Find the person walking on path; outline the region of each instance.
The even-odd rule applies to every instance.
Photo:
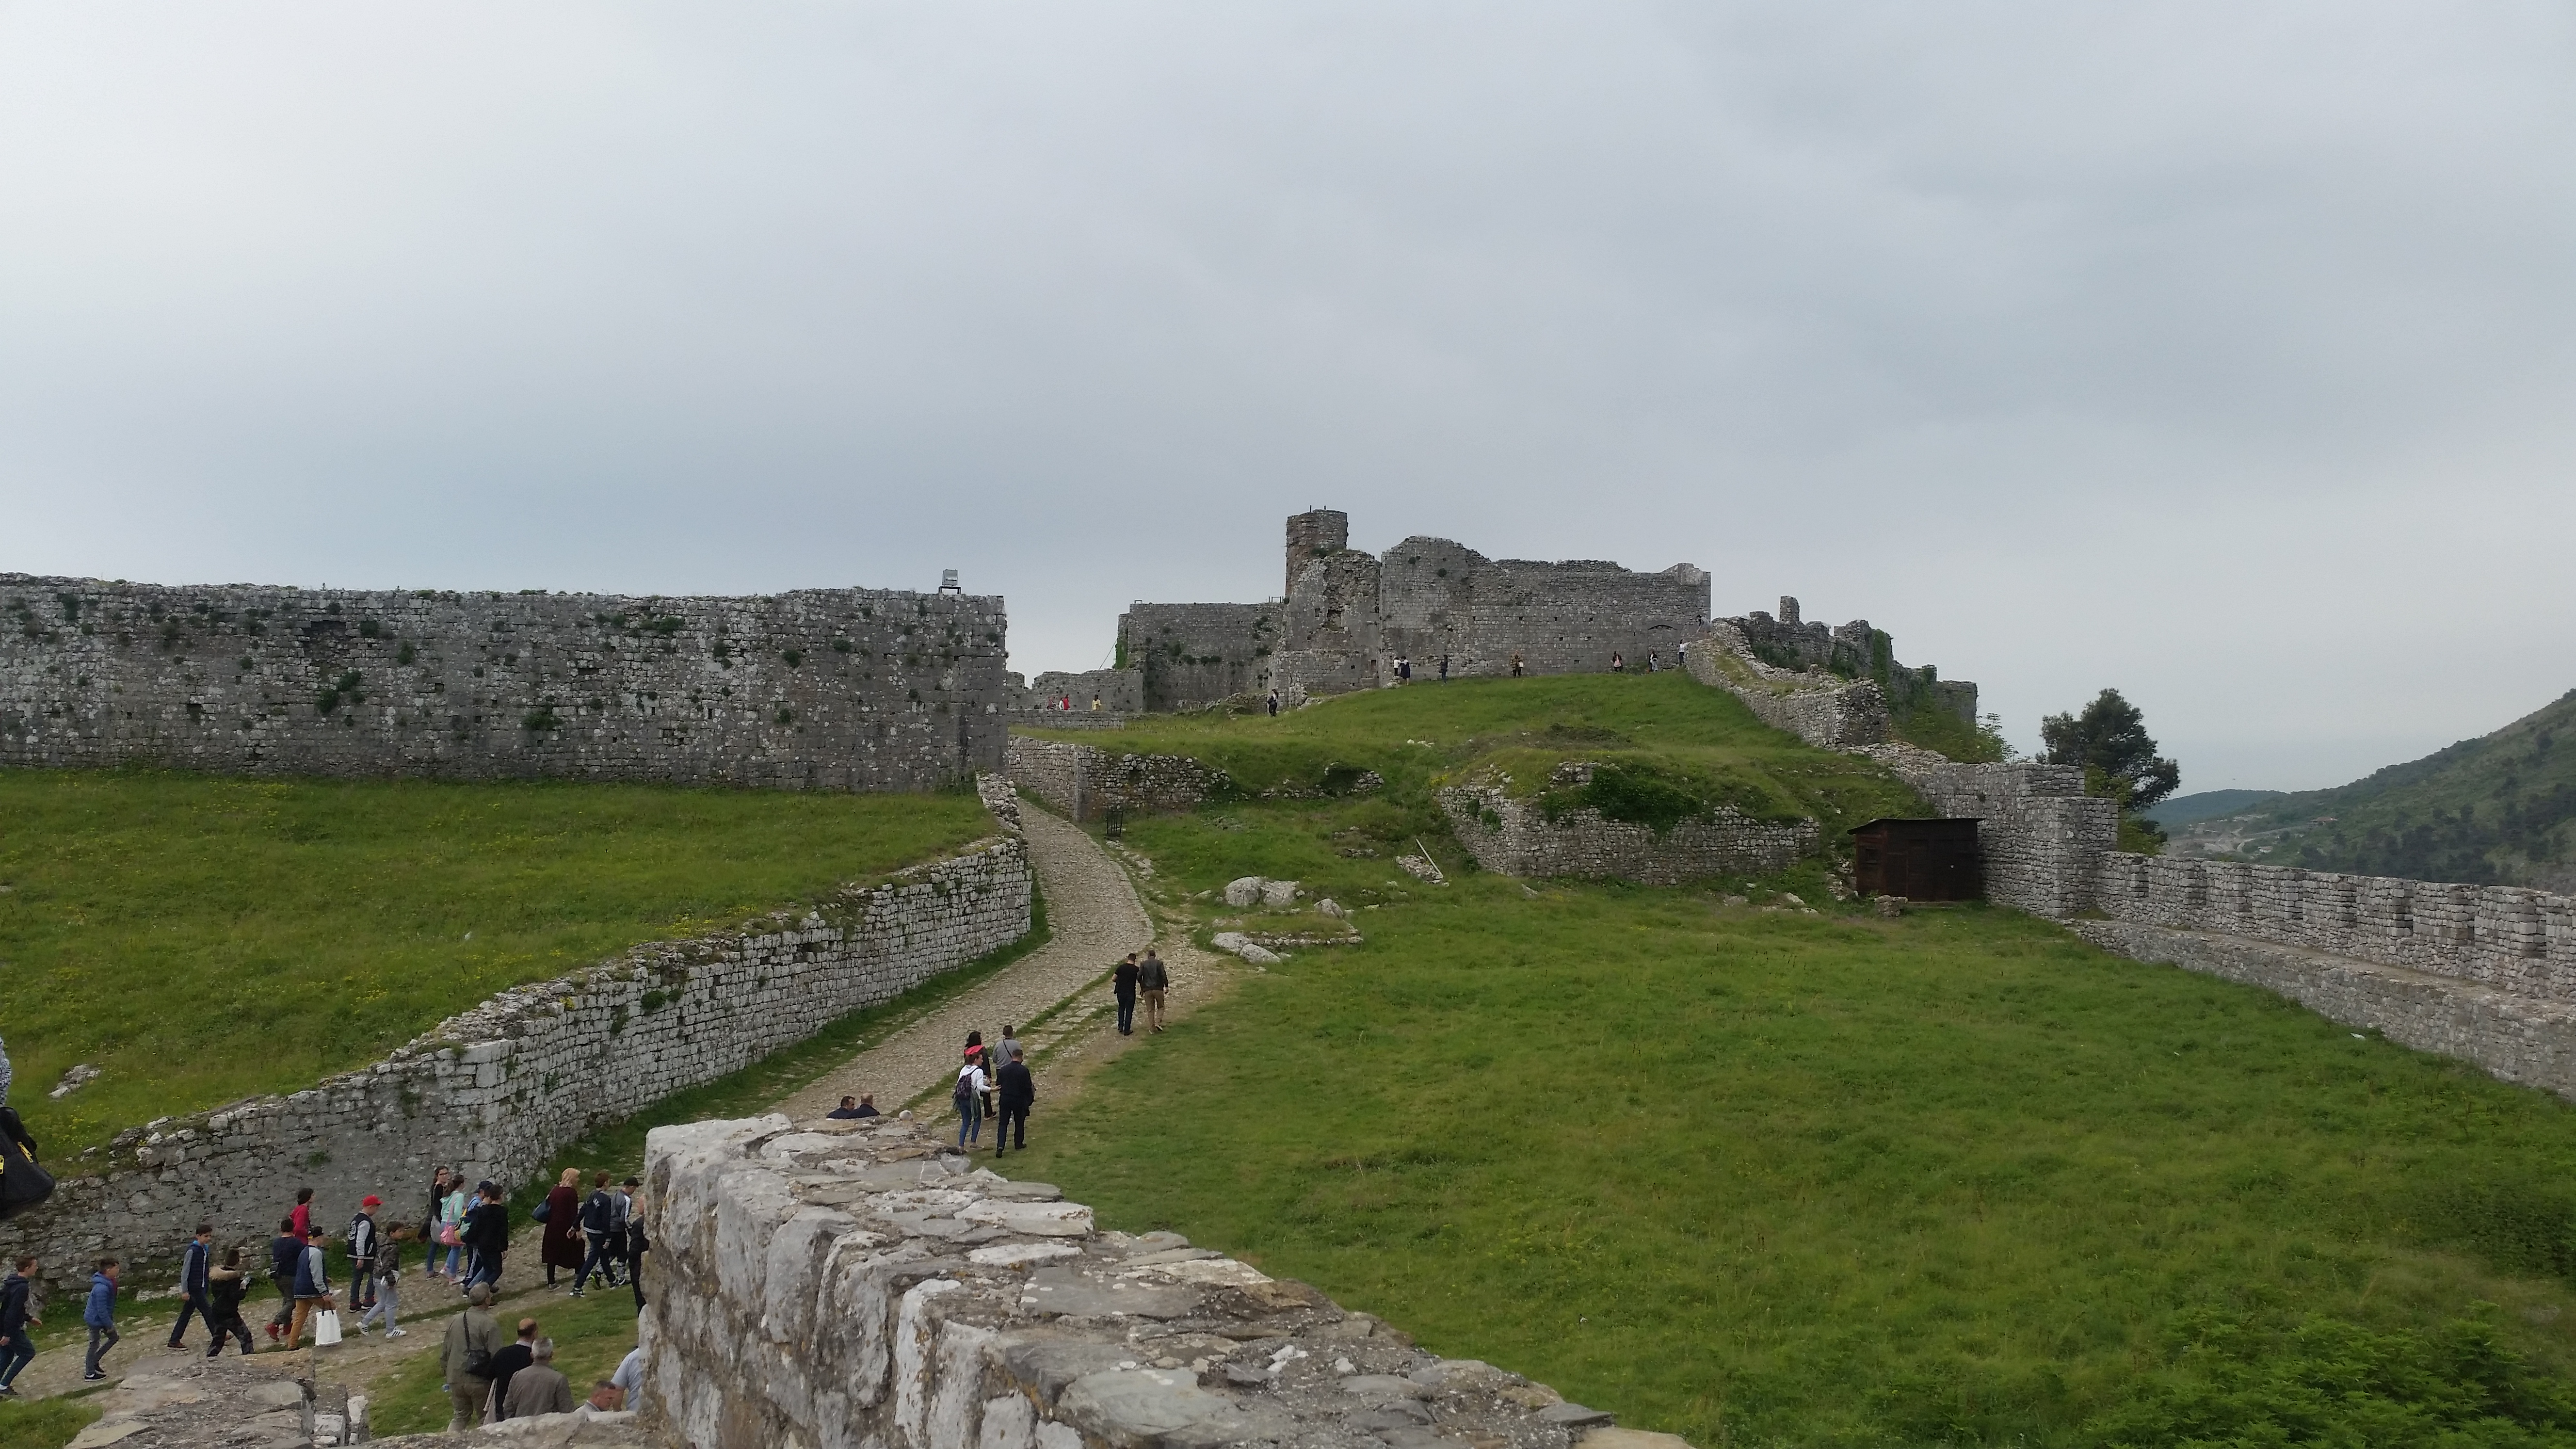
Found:
[[[506,1398],[506,1418],[517,1419],[553,1414],[570,1414],[575,1406],[568,1378],[553,1367],[556,1348],[551,1338],[538,1338],[531,1347],[533,1363],[513,1377]]]
[[[409,1236],[409,1230],[400,1224],[389,1229],[373,1265],[375,1279],[373,1303],[359,1318],[358,1328],[363,1333],[370,1321],[381,1321],[388,1339],[407,1335],[398,1325],[400,1275],[402,1263],[402,1245]]]
[[[488,1309],[492,1294],[489,1284],[477,1283],[467,1291],[468,1307],[449,1322],[443,1347],[443,1373],[451,1397],[452,1415],[448,1433],[460,1433],[479,1425],[491,1388],[492,1357],[502,1348],[502,1328]]]
[[[237,1247],[226,1250],[222,1262],[210,1269],[208,1274],[209,1324],[214,1339],[205,1357],[219,1357],[229,1336],[238,1337],[242,1356],[248,1357],[254,1352],[254,1341],[241,1312],[241,1303],[249,1287],[249,1274],[241,1266],[241,1250]]]
[[[184,1347],[184,1335],[192,1317],[201,1318],[212,1333],[216,1321],[209,1297],[209,1276],[212,1266],[213,1226],[202,1222],[184,1251],[180,1286],[184,1304],[165,1346],[173,1351]]]
[[[961,1149],[980,1143],[983,1096],[989,1085],[983,1069],[971,1055],[960,1068],[952,1096],[952,1103],[958,1112],[960,1120],[958,1143]]]
[[[436,1170],[430,1187],[426,1211],[422,1219],[424,1243],[434,1245],[440,1241],[437,1227],[453,1184],[448,1167],[440,1166]],[[433,1246],[426,1250],[424,1273],[427,1278],[434,1280],[441,1276],[438,1250]]]
[[[496,1288],[502,1274],[509,1235],[508,1211],[500,1187],[487,1180],[478,1186],[479,1202],[467,1212],[465,1225],[459,1232],[473,1256],[473,1265],[469,1273],[468,1285],[478,1281]]]
[[[303,1249],[299,1258],[294,1286],[295,1308],[285,1340],[287,1350],[292,1351],[300,1341],[304,1331],[317,1313],[334,1307],[333,1292],[327,1273],[327,1235],[316,1235]]]
[[[1445,653],[1439,657],[1438,666],[1438,676],[1439,682],[1444,683],[1448,682],[1450,677],[1450,656]]]
[[[1130,952],[1113,971],[1113,992],[1117,1005],[1117,1030],[1122,1035],[1132,1035],[1140,970],[1136,953]]]
[[[578,1296],[585,1273],[583,1240],[589,1227],[579,1191],[580,1171],[576,1168],[566,1168],[538,1212],[544,1226],[540,1250],[548,1289],[556,1288],[558,1267],[575,1275],[571,1290]]]
[[[997,1040],[989,1049],[987,1067],[998,1087],[1001,1071],[1021,1052],[1021,1044],[1015,1036],[1015,1027],[1005,1023]]]
[[[1523,677],[1523,655],[1518,651],[1514,651],[1511,656],[1510,663],[1510,675],[1514,678]]]
[[[32,1311],[31,1299],[37,1259],[29,1255],[17,1259],[9,1276],[0,1283],[0,1398],[14,1395],[13,1382],[35,1355],[30,1325],[41,1325],[43,1318]]]
[[[579,1226],[587,1246],[587,1255],[577,1269],[572,1291],[574,1298],[583,1296],[593,1273],[597,1274],[604,1286],[616,1286],[615,1267],[619,1246],[613,1239],[621,1216],[617,1194],[610,1189],[610,1174],[603,1170],[595,1173],[593,1190],[579,1208]]]
[[[1139,988],[1144,1002],[1147,1022],[1152,1033],[1161,1033],[1164,1029],[1163,1021],[1165,993],[1169,984],[1168,970],[1153,949],[1149,946],[1139,967]]]
[[[460,1259],[469,1253],[464,1237],[465,1220],[472,1203],[460,1173],[451,1177],[447,1194],[441,1199],[438,1211],[437,1241],[446,1248],[446,1276],[462,1290],[467,1286],[459,1279]]]
[[[640,1204],[637,1200],[641,1181],[631,1176],[624,1184],[628,1206],[626,1241],[626,1266],[636,1308],[640,1312],[646,1305],[641,1279],[641,1263],[650,1246]]]
[[[269,1280],[279,1295],[279,1306],[265,1326],[267,1337],[272,1347],[278,1346],[281,1335],[294,1314],[294,1280],[304,1244],[295,1234],[293,1219],[289,1217],[280,1221],[278,1234],[269,1245]]]
[[[1028,1115],[1036,1097],[1032,1075],[1017,1044],[1013,1043],[1007,1051],[998,1086],[999,1114],[996,1120],[996,1157],[1002,1155],[1010,1147],[1015,1125],[1017,1147],[1026,1151],[1025,1133]]]
[[[313,1239],[312,1206],[315,1190],[309,1186],[297,1190],[291,1217],[295,1234],[308,1242]]]
[[[539,1324],[534,1317],[519,1319],[516,1340],[493,1354],[490,1369],[491,1388],[486,1409],[488,1422],[498,1422],[510,1417],[507,1407],[510,1386],[516,1375],[530,1366],[534,1360],[533,1347],[538,1338]]]
[[[115,1347],[121,1338],[115,1327],[113,1314],[121,1269],[117,1259],[109,1257],[98,1260],[84,1310],[83,1320],[89,1331],[89,1345],[85,1359],[84,1382],[102,1381],[108,1377],[102,1367],[103,1356]]]
[[[375,1300],[375,1283],[374,1262],[382,1246],[382,1237],[374,1214],[383,1205],[381,1197],[370,1194],[362,1199],[359,1211],[352,1219],[348,1229],[347,1248],[351,1264],[350,1309],[361,1314],[360,1325]]]

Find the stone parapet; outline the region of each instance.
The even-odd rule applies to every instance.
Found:
[[[1662,887],[1717,877],[1760,875],[1784,869],[1820,849],[1820,826],[1814,819],[1765,823],[1724,806],[1660,832],[1648,825],[1610,820],[1590,806],[1565,812],[1551,821],[1537,801],[1511,798],[1499,784],[1479,783],[1444,788],[1437,796],[1459,842],[1484,870],[1512,877],[1569,877],[1625,880]]]
[[[841,790],[919,789],[1001,766],[1006,615],[999,597],[837,588],[738,598],[330,590],[248,585],[170,587],[0,574],[0,765],[96,768],[136,762],[217,773],[481,779],[553,777]]]
[[[2536,890],[2338,874],[2259,864],[2176,859],[2113,851],[2102,857],[2097,905],[2121,921],[2231,936],[2312,950],[2456,980],[2535,1000],[2576,1003],[2576,898]]]
[[[2173,965],[2271,990],[2341,1024],[2378,1031],[2391,1040],[2475,1064],[2498,1078],[2576,1100],[2576,1002],[2544,1000],[2440,975],[2294,946],[2128,920],[2070,921],[2069,929],[2101,947],[2141,961]]]
[[[584,971],[500,993],[375,1063],[283,1097],[261,1097],[127,1131],[97,1155],[52,1163],[61,1184],[45,1207],[0,1224],[0,1257],[31,1252],[66,1281],[79,1261],[110,1252],[133,1262],[173,1258],[199,1220],[216,1223],[220,1244],[264,1245],[296,1186],[314,1186],[327,1219],[343,1222],[367,1192],[385,1198],[387,1222],[420,1222],[435,1166],[460,1166],[467,1179],[517,1184],[590,1129],[623,1120],[668,1094],[728,1075],[858,1009],[877,1003],[1019,940],[1030,928],[1033,876],[1024,842],[1014,834],[721,934],[643,945]]]
[[[640,1330],[646,1362],[643,1422],[690,1446],[793,1445],[816,1449],[1208,1449],[1246,1443],[1379,1449],[1569,1449],[1613,1420],[1505,1369],[1426,1353],[1381,1320],[1340,1309],[1321,1293],[1161,1232],[1137,1237],[1097,1228],[1092,1212],[1044,1184],[1008,1181],[943,1150],[934,1133],[906,1121],[792,1123],[777,1117],[656,1129],[648,1138],[645,1198],[653,1280]]]

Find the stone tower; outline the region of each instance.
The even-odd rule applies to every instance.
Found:
[[[1306,565],[1314,559],[1340,553],[1348,548],[1348,515],[1340,510],[1314,509],[1287,519],[1285,578],[1282,597],[1293,591],[1299,575]]]

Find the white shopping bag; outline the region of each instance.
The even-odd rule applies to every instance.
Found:
[[[317,1347],[337,1345],[342,1341],[340,1317],[336,1310],[325,1309],[317,1312],[314,1316],[315,1343]]]

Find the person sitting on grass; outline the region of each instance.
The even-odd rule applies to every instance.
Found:
[[[864,1097],[856,1098],[846,1095],[841,1098],[839,1106],[825,1115],[829,1119],[846,1120],[872,1118],[881,1115],[879,1111],[873,1104],[873,1094]]]

